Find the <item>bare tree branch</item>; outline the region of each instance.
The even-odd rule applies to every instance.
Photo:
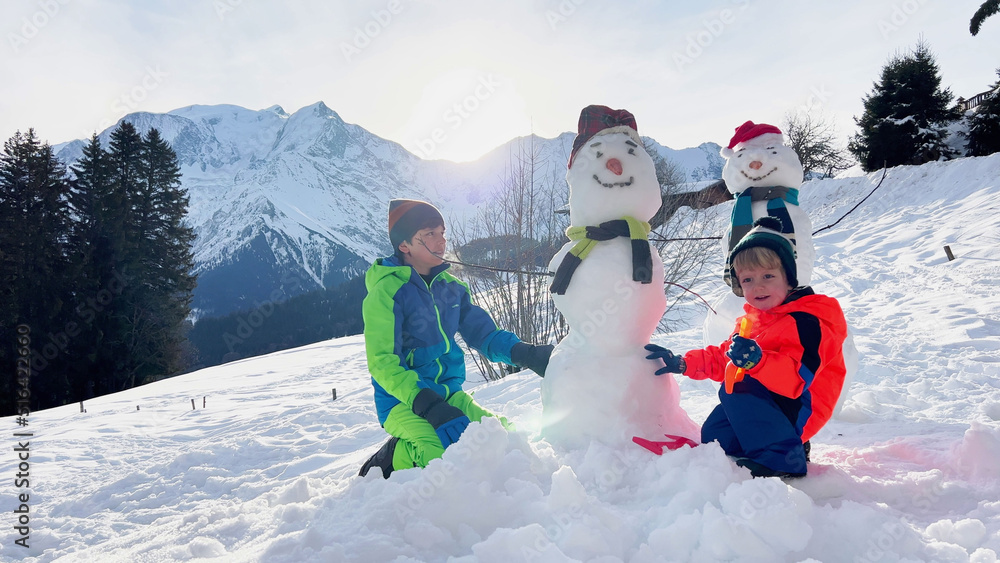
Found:
[[[845,149],[838,148],[835,128],[832,121],[807,113],[790,113],[785,116],[782,127],[787,145],[795,151],[799,158],[806,176],[817,175],[824,177],[831,177],[837,172],[848,168],[854,164]]]
[[[565,240],[564,232],[569,220],[554,211],[566,204],[565,182],[560,179],[545,177],[538,172],[543,163],[531,137],[520,142],[509,158],[507,167],[493,192],[491,204],[481,209],[473,223],[453,230],[456,250],[462,262],[511,270],[507,272],[465,267],[463,274],[477,302],[489,310],[500,327],[513,332],[526,342],[553,343],[562,338],[568,331],[552,301],[548,290],[551,279],[547,274],[548,263]],[[503,378],[505,366],[495,365],[480,357],[474,360],[488,380]]]

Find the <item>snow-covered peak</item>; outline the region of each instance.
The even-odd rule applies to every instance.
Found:
[[[296,114],[308,111],[313,113],[318,117],[333,117],[340,120],[339,116],[335,111],[331,109],[322,101],[318,101],[313,104],[304,107],[297,111]]]
[[[320,101],[300,109],[289,116],[278,136],[273,149],[280,152],[295,151],[310,151],[314,146],[319,145],[319,151],[333,156],[338,154],[342,156],[346,144],[349,139],[344,122],[337,113]],[[337,145],[331,148],[330,144]]]
[[[274,113],[281,117],[285,117],[289,116],[281,106],[276,104],[269,107],[260,111],[265,111]]]
[[[167,114],[182,116],[194,120],[206,119],[209,120],[222,117],[231,114],[255,114],[259,112],[235,105],[231,104],[221,104],[209,105],[196,104],[168,111]]]

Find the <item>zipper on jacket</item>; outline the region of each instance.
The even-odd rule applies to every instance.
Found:
[[[450,340],[444,330],[441,319],[440,311],[438,307],[431,287],[438,276],[435,276],[427,286],[429,292],[431,296],[432,302],[437,320],[439,332],[441,334],[446,346],[444,354],[450,353]],[[443,375],[443,366],[439,357],[435,360],[438,365],[439,370],[437,375],[434,379],[434,382],[440,385],[439,380],[440,376]],[[447,400],[451,394],[450,389],[445,385],[446,395],[444,398]]]

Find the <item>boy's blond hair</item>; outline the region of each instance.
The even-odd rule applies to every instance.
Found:
[[[753,246],[740,252],[733,257],[732,266],[737,272],[748,269],[780,269],[785,276],[787,282],[787,275],[784,271],[780,258],[777,253],[769,248],[758,246]]]

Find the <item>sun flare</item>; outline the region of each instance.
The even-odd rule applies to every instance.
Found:
[[[428,81],[409,119],[393,138],[399,138],[407,149],[424,159],[444,159],[460,162],[474,160],[513,138],[530,133],[530,121],[525,110],[525,103],[510,78],[492,72],[463,68],[442,73]]]

